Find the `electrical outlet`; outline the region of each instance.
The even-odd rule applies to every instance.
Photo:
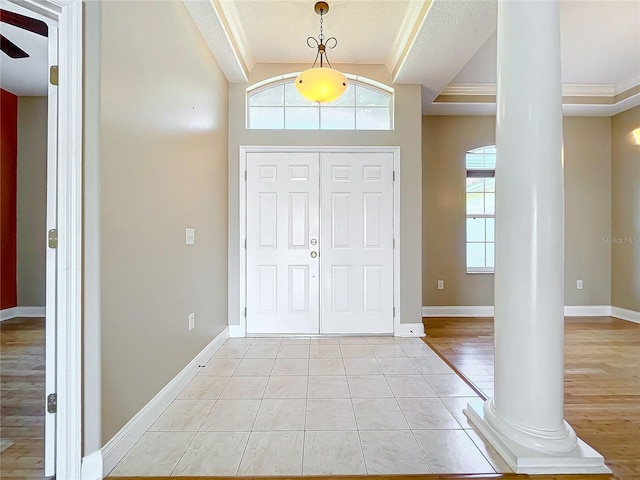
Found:
[[[195,243],[195,229],[191,228],[186,228],[186,245],[194,245]]]
[[[444,288],[444,280],[438,280],[437,283],[437,287],[439,290],[443,290]]]
[[[189,326],[189,331],[191,331],[195,326],[195,313],[191,313],[188,318]]]
[[[583,290],[583,281],[581,280],[577,280],[577,289],[581,290],[582,288]]]

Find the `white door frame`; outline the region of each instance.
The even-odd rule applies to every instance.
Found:
[[[53,20],[58,23],[58,74],[59,80],[57,122],[58,130],[57,153],[57,222],[58,238],[56,284],[56,377],[57,408],[56,429],[56,479],[61,480],[76,480],[81,478],[81,411],[81,351],[82,333],[81,329],[82,257],[82,65],[82,0],[9,0],[14,3]]]
[[[239,173],[238,177],[239,187],[239,242],[238,247],[240,264],[239,287],[239,325],[230,327],[229,332],[231,337],[246,337],[247,277],[247,255],[246,244],[247,194],[246,187],[247,153],[278,152],[313,152],[326,153],[335,152],[342,153],[346,152],[361,153],[393,153],[394,180],[393,185],[394,211],[394,249],[393,256],[394,260],[393,275],[394,293],[393,297],[394,319],[394,335],[399,335],[401,314],[400,305],[400,205],[400,147],[373,146],[239,146]]]

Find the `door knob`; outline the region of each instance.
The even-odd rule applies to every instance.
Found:
[[[315,238],[310,240],[311,245],[315,245],[317,244],[317,240]]]
[[[310,255],[312,258],[316,258],[318,254],[317,253],[316,251],[312,251],[310,254]]]

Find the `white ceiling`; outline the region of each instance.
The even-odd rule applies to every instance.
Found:
[[[434,103],[440,93],[454,91],[459,95],[476,95],[495,84],[496,46],[496,0],[329,0],[330,10],[324,20],[325,35],[337,37],[338,46],[329,52],[329,61],[336,63],[361,63],[385,65],[396,83],[418,83],[422,85],[423,112],[437,114],[487,112],[492,106],[461,102]],[[258,63],[312,63],[316,52],[305,44],[308,36],[318,36],[320,17],[313,12],[314,0],[183,0],[230,82],[245,82],[249,71]],[[562,76],[565,87],[581,86],[584,98],[608,92],[612,96],[640,84],[640,1],[636,0],[561,0]],[[28,59],[12,59],[0,53],[0,87],[18,95],[47,95],[47,41],[44,37],[1,23],[0,32],[31,55]],[[611,115],[640,103],[640,93],[618,105],[589,105],[588,101],[565,110],[582,114]],[[6,0],[0,0],[0,7],[50,22]]]
[[[47,96],[48,68],[48,39],[40,35],[0,22],[0,33],[30,55],[30,57],[21,59],[12,59],[0,51],[0,87],[18,96]],[[4,1],[0,1],[0,8],[45,21],[51,28],[52,24],[51,20],[11,3]]]
[[[475,96],[495,83],[496,53],[495,39],[497,0],[332,0],[325,21],[325,33],[338,39],[337,48],[329,52],[329,59],[336,63],[368,63],[385,65],[396,83],[418,83],[422,85],[423,112],[437,114],[486,113],[496,106],[460,102],[440,103],[433,101],[444,91],[464,85],[464,90],[456,89],[457,95]],[[589,104],[589,97],[608,95],[613,100],[614,95],[640,84],[640,0],[561,0],[562,72],[563,82],[573,93],[579,85],[580,104],[567,106],[566,111],[571,114],[611,115],[640,103],[640,93],[617,105],[594,102]],[[238,54],[234,70],[223,67],[229,80],[243,82],[256,63],[311,63],[315,52],[306,46],[306,37],[318,35],[319,18],[313,11],[314,0],[204,0],[194,2],[216,11],[220,29],[228,32],[229,42],[208,42],[218,60],[232,50]],[[193,18],[204,33],[197,15]],[[194,1],[184,0],[188,7]]]

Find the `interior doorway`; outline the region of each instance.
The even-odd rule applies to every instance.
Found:
[[[246,330],[248,334],[394,334],[394,215],[394,173],[397,151],[362,149],[306,149],[287,151],[259,151],[246,153]]]

